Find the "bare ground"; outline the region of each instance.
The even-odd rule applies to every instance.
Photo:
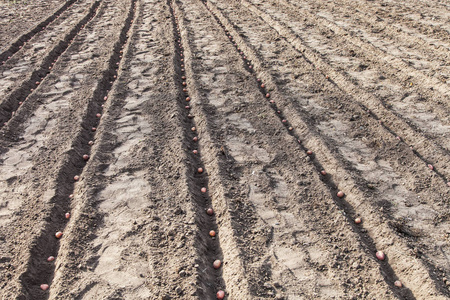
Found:
[[[5,299],[217,299],[216,293],[223,289],[226,299],[448,299],[450,295],[450,81],[450,5],[444,1],[299,1],[104,0],[74,0],[37,3],[2,1],[0,40],[0,298]],[[384,251],[385,259],[380,261],[374,253]],[[222,266],[214,268],[213,261],[220,260]]]

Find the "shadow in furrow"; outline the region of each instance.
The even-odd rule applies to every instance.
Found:
[[[346,201],[345,198],[336,197],[339,190],[337,185],[330,176],[326,176],[323,181],[326,185],[331,195],[336,206],[341,210],[345,212],[345,216],[353,231],[356,232],[361,239],[362,245],[368,252],[375,256],[377,249],[373,239],[363,231],[363,229],[354,224],[353,218],[356,214],[354,209],[351,204]],[[393,293],[402,299],[415,299],[415,298],[410,289],[406,288],[399,289],[394,286],[394,282],[399,279],[390,265],[387,257],[384,261],[377,260],[379,264],[381,273]],[[289,126],[289,122],[284,123],[287,133],[297,140],[299,146],[302,151],[307,152],[308,150],[301,142],[301,137],[297,134],[293,128]],[[223,29],[225,34],[228,36],[228,30],[217,15],[208,6],[213,4],[201,0],[216,21]],[[269,105],[281,121],[286,119],[285,118],[280,108],[273,102],[269,100]],[[262,95],[266,100],[270,99],[270,95],[264,87],[261,87],[261,83],[252,72],[250,72],[255,78],[256,84],[257,84]],[[320,173],[324,169],[320,162],[312,157],[311,161],[318,173]],[[244,60],[246,60],[245,55],[242,50],[238,50],[240,45],[231,38],[228,39],[235,47]],[[229,24],[234,24],[226,16],[221,16],[226,19]],[[307,128],[313,132],[315,131],[311,128]]]
[[[28,80],[25,81],[0,104],[0,128],[6,125],[9,120],[13,117],[15,112],[20,106],[20,102],[26,101],[28,96],[33,93],[34,89],[41,83],[41,81],[51,73],[52,67],[56,61],[67,49],[71,44],[72,40],[77,36],[82,29],[95,15],[101,1],[96,1],[91,7],[88,14],[65,36],[64,40],[61,40],[47,55],[44,59],[42,64],[33,71]]]
[[[67,152],[65,160],[60,170],[56,179],[56,187],[54,187],[54,194],[49,203],[51,207],[48,214],[45,218],[45,226],[41,233],[33,242],[26,271],[20,277],[22,284],[22,291],[18,299],[48,299],[48,293],[39,289],[39,285],[43,283],[51,283],[55,269],[55,265],[46,261],[48,255],[58,253],[60,245],[59,241],[55,237],[55,233],[58,231],[64,232],[67,221],[61,217],[70,209],[71,199],[70,195],[74,192],[74,176],[82,173],[86,163],[80,154],[90,154],[90,147],[88,142],[94,139],[96,133],[95,129],[98,125],[100,121],[96,116],[96,112],[101,111],[105,98],[115,81],[119,62],[121,61],[120,51],[128,40],[127,34],[131,26],[131,22],[134,18],[136,3],[139,0],[133,0],[128,11],[128,16],[122,29],[118,40],[115,44],[112,54],[108,62],[108,68],[104,70],[101,78],[88,104],[80,125],[80,129],[73,140],[71,150]]]

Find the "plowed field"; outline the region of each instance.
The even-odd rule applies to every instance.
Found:
[[[450,299],[450,3],[445,0],[237,0],[94,0],[0,1],[0,299],[243,299]]]

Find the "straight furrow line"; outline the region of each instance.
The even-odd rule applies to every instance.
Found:
[[[369,236],[362,234],[361,229],[358,225],[353,222],[351,216],[355,215],[355,211],[351,204],[344,199],[345,194],[339,188],[332,178],[328,178],[323,181],[327,184],[335,204],[342,210],[345,212],[346,217],[351,225],[353,231],[359,233],[364,247],[371,253],[377,252],[376,244],[374,242]],[[303,145],[301,137],[297,134],[295,129],[290,124],[282,110],[278,106],[272,98],[271,100],[271,95],[268,91],[263,81],[254,74],[254,75],[262,95],[269,102],[271,107],[285,127],[290,135],[296,139],[302,151],[311,157],[315,154],[309,149]],[[389,263],[385,262],[380,262],[380,269],[383,269],[382,274],[386,282],[391,289],[393,293],[406,299],[414,299],[414,298],[410,290],[406,288],[402,291],[398,291],[393,284],[398,278]],[[222,23],[221,19],[218,15],[218,10],[211,9],[212,4],[205,1],[201,1],[208,9],[219,24],[224,30],[230,41],[236,48],[236,49],[246,64],[248,59],[244,51],[240,48],[240,44],[238,40],[235,40],[228,30],[228,28],[232,28],[235,26],[227,26]],[[325,176],[327,175],[325,169],[318,160],[311,159],[312,162],[318,172]]]
[[[81,22],[83,18],[91,12],[91,8],[95,3],[96,0],[79,0],[68,9],[56,20],[49,25],[46,30],[37,34],[23,47],[22,51],[3,65],[0,65],[0,103],[4,102],[12,92],[13,93],[24,82],[30,79],[31,74],[41,66],[49,53],[59,45],[70,32],[74,28]],[[53,66],[52,66],[44,72],[49,73]]]
[[[76,24],[70,32],[43,58],[40,66],[37,66],[31,74],[27,75],[27,79],[22,82],[18,88],[17,88],[4,99],[3,98],[0,104],[0,128],[6,125],[11,118],[16,114],[16,112],[34,91],[41,85],[43,80],[51,73],[54,65],[58,59],[69,47],[72,43],[74,39],[87,24],[94,18],[102,1],[98,0],[93,3],[89,10],[88,14]]]
[[[0,60],[1,64],[5,64],[7,60],[8,60],[26,44],[30,39],[38,33],[45,30],[48,26],[58,18],[59,18],[62,13],[73,5],[77,0],[68,0],[65,4],[60,7],[57,11],[52,14],[43,21],[42,21],[32,29],[28,32],[22,35],[15,40],[7,49],[0,53]]]
[[[433,37],[435,41],[443,40],[449,43],[450,39],[450,34],[447,23],[445,21],[445,11],[437,8],[439,2],[435,2],[431,6],[428,1],[425,5],[418,4],[417,1],[407,1],[399,3],[388,1],[374,2],[356,1],[360,3],[354,3],[351,5],[357,4],[365,10],[371,10],[372,13],[390,20],[390,23],[402,30],[409,31],[407,32],[417,31],[425,37]],[[448,7],[448,5],[443,7]]]
[[[364,210],[365,203],[361,203],[358,198],[364,198],[364,192],[358,189],[358,184],[352,180],[346,180],[346,182],[334,183],[333,179],[329,177],[323,181],[327,184],[331,192],[334,196],[335,204],[345,212],[350,224],[354,224],[350,217]],[[272,95],[268,93],[265,84],[259,79],[257,79],[260,90],[266,99],[269,99],[270,105],[283,123],[290,134],[298,140],[301,148],[309,155],[313,157],[314,153],[305,146],[303,146],[303,141],[307,141],[311,145],[321,145],[324,143],[313,136],[309,131],[308,126],[301,121],[296,129],[290,125],[284,115],[293,115],[287,111],[284,113],[280,110],[273,99]],[[225,18],[216,7],[209,2],[203,2],[212,13],[220,25],[224,28],[225,32],[241,55],[244,60],[247,60],[244,52],[251,51],[245,44],[239,34],[235,32],[233,23]],[[410,289],[399,289],[393,284],[398,275],[405,276],[397,266],[393,269],[392,264],[385,261],[380,261],[380,267],[382,274],[394,293],[400,298],[415,299],[415,297]],[[352,225],[352,229],[359,234],[363,243],[365,248],[374,253],[380,244],[382,244],[383,238],[374,234],[375,230],[370,230],[368,235],[357,225]],[[325,175],[323,167],[319,161],[319,157],[325,161],[334,161],[335,159],[327,153],[321,153],[312,161],[315,166],[317,171]],[[367,209],[367,213],[372,214],[373,220],[378,220],[377,225],[373,224],[367,224],[367,226],[380,227],[385,231],[391,231],[378,216],[373,215],[373,208]],[[262,70],[261,63],[256,55],[252,53],[251,58],[257,73]],[[427,285],[431,287],[437,286],[441,293],[446,293],[441,283],[437,280],[433,281],[427,280]],[[402,266],[405,263],[411,266],[412,262],[408,258],[404,257],[396,256]],[[338,170],[336,176],[344,178],[348,178],[348,174],[346,171]],[[338,183],[342,186],[340,187],[349,191],[349,195],[345,195],[343,192],[339,191],[337,186]],[[272,79],[265,74],[268,83],[272,83]],[[398,238],[397,239],[403,247],[406,247],[405,243]],[[323,146],[319,146],[321,152],[329,147]],[[389,262],[394,262],[393,256]],[[334,165],[340,165],[336,161]],[[296,133],[301,131],[301,135]],[[424,265],[423,269],[427,269]],[[308,136],[311,141],[308,141]]]
[[[410,30],[412,29],[417,30],[425,36],[431,36],[437,40],[444,40],[448,42],[450,41],[450,31],[448,30],[448,23],[445,22],[445,10],[436,11],[439,1],[434,3],[434,4],[431,8],[428,1],[425,5],[417,5],[417,3],[406,2],[396,3],[389,1],[384,1],[380,3],[370,2],[364,2],[364,7],[371,6],[378,12],[382,13],[393,20],[392,23],[396,25],[406,23]],[[413,17],[416,12],[419,12],[420,18],[419,20]],[[448,12],[449,6],[445,4],[442,5]],[[430,19],[435,24],[430,24]],[[435,19],[440,20],[439,24]],[[415,8],[412,11],[411,7]]]
[[[377,105],[380,101],[372,95],[363,91],[338,71],[331,68],[315,50],[304,45],[301,40],[269,15],[264,13],[252,4],[244,0],[241,3],[258,16],[277,32],[313,66],[318,68],[327,78],[332,83],[345,93],[350,95],[355,94],[360,96],[355,101],[359,106],[384,127],[386,131],[413,149],[411,149],[422,162],[425,167],[432,166],[432,170],[442,179],[442,183],[450,186],[450,170],[448,166],[450,163],[449,150],[430,140],[420,132],[415,132],[413,128],[391,111],[386,109],[383,105]],[[401,134],[392,128],[401,128],[404,132]],[[433,149],[433,155],[431,155],[430,149]],[[438,154],[439,159],[436,159],[436,154]]]
[[[360,29],[362,23],[364,28],[372,28],[372,33],[381,35],[381,38],[388,35],[390,39],[399,42],[406,46],[418,49],[425,53],[428,53],[427,58],[434,61],[438,60],[444,65],[448,62],[450,55],[450,49],[444,46],[438,47],[423,39],[420,35],[414,34],[400,30],[386,20],[379,17],[377,12],[372,11],[365,5],[365,10],[359,9],[357,4],[353,1],[343,2],[341,0],[340,3],[334,2],[329,2],[325,5],[330,6],[327,10],[335,12],[337,9],[342,14],[338,17],[345,18],[351,15],[350,21],[352,25],[348,24],[350,29],[353,26]],[[360,24],[355,22],[361,22]]]
[[[408,82],[401,82],[395,77],[386,78],[385,69],[392,67],[381,60],[381,64],[376,62],[381,56],[376,57],[372,60],[365,58],[372,53],[363,51],[349,43],[340,43],[339,39],[347,37],[336,34],[334,28],[312,26],[317,20],[316,16],[309,17],[305,16],[306,23],[296,21],[297,14],[292,11],[299,11],[297,6],[291,5],[287,6],[286,1],[277,1],[278,10],[269,5],[252,0],[253,5],[258,6],[264,15],[269,15],[267,22],[292,43],[296,39],[311,49],[317,55],[317,59],[325,60],[329,65],[327,69],[322,70],[330,81],[340,84],[340,78],[335,81],[335,76],[329,72],[338,73],[339,77],[345,76],[348,81],[349,86],[345,85],[341,88],[349,90],[352,84],[359,89],[350,89],[354,94],[364,89],[374,91],[371,95],[382,105],[381,109],[385,109],[415,131],[419,131],[425,137],[436,141],[447,153],[450,149],[446,136],[449,130],[448,121],[448,110],[445,106],[447,102],[445,98],[434,101],[434,97],[423,96],[423,92],[417,89],[419,85]],[[421,119],[423,110],[427,112],[426,122]],[[288,31],[288,36],[280,31],[279,26],[285,27],[281,30]],[[318,42],[322,45],[316,49],[313,45]],[[312,59],[306,51],[305,55]],[[294,22],[285,22],[289,19]],[[397,90],[397,94],[392,91]]]
[[[218,239],[220,243],[223,260],[223,266],[221,272],[221,282],[229,288],[224,292],[218,291],[215,296],[219,299],[251,299],[249,295],[249,284],[245,277],[244,265],[242,261],[236,227],[238,227],[232,212],[233,206],[228,199],[228,194],[222,180],[222,170],[226,169],[226,166],[218,160],[217,155],[212,144],[213,139],[210,132],[211,128],[209,122],[204,121],[209,119],[208,114],[204,109],[203,103],[196,103],[196,100],[201,98],[200,85],[196,78],[195,67],[195,56],[193,51],[195,35],[192,31],[192,28],[188,27],[189,22],[183,7],[184,3],[176,0],[173,6],[175,18],[179,21],[181,47],[183,51],[184,56],[179,58],[184,62],[180,67],[180,71],[184,73],[186,77],[184,85],[190,88],[182,89],[184,93],[190,92],[186,96],[185,100],[189,100],[190,105],[182,105],[184,109],[189,111],[188,118],[199,120],[195,129],[201,135],[197,140],[202,149],[203,157],[203,163],[208,170],[209,184],[207,191],[209,194],[211,206],[215,217],[215,221],[218,231]],[[200,149],[191,149],[193,154],[198,155]],[[216,299],[209,294],[207,299]],[[199,151],[194,154],[194,150]]]
[[[71,150],[67,152],[64,161],[57,176],[54,194],[49,201],[52,205],[48,216],[44,217],[47,221],[41,233],[33,242],[26,271],[20,276],[23,286],[21,295],[33,299],[47,299],[48,294],[47,290],[50,286],[55,272],[55,264],[51,263],[59,251],[60,245],[58,239],[62,238],[70,213],[69,213],[73,196],[74,184],[80,180],[84,168],[90,157],[91,147],[95,138],[97,127],[100,121],[103,104],[108,98],[108,94],[117,77],[117,72],[122,56],[122,49],[128,40],[128,32],[133,22],[137,0],[132,0],[128,11],[128,15],[122,28],[118,40],[114,45],[112,54],[107,63],[107,69],[103,70],[102,75],[88,103],[81,121],[79,130],[73,138]]]
[[[346,30],[335,23],[319,15],[315,15],[308,11],[303,9],[297,5],[291,4],[284,0],[279,1],[286,4],[291,11],[299,12],[318,27],[322,29],[332,30],[336,38],[341,40],[342,44],[353,45],[359,55],[363,56],[390,77],[395,78],[405,86],[409,85],[418,90],[421,94],[426,95],[428,101],[438,105],[450,108],[449,100],[450,96],[450,92],[449,85],[444,83],[436,78],[428,76],[421,71],[411,67],[403,60],[374,45],[363,40],[359,37],[353,35]],[[247,0],[242,3],[250,3]]]
[[[201,248],[203,240],[208,238],[200,234],[195,223],[195,213],[198,209],[191,200],[190,183],[193,168],[187,164],[181,117],[178,101],[179,91],[175,76],[173,30],[170,8],[164,1],[144,0],[139,2],[129,41],[123,51],[124,55],[117,81],[111,91],[105,114],[99,127],[92,158],[82,174],[83,182],[75,188],[74,215],[66,230],[68,238],[63,241],[58,259],[61,265],[55,274],[53,299],[69,295],[71,299],[97,299],[100,292],[107,298],[134,299],[172,299],[178,297],[193,297],[198,294],[197,276],[204,271],[200,265],[196,249]],[[212,269],[212,262],[207,262],[207,266]]]
[[[202,137],[198,134],[198,130],[193,115],[189,113],[191,99],[188,92],[191,88],[187,83],[184,51],[185,39],[181,35],[180,27],[183,27],[183,22],[178,20],[183,18],[180,12],[175,12],[175,3],[168,0],[174,29],[174,39],[176,54],[174,58],[177,81],[179,85],[179,92],[178,103],[184,120],[180,120],[183,124],[184,138],[183,144],[187,145],[189,150],[188,155],[187,171],[190,175],[194,171],[194,178],[189,180],[189,187],[193,204],[196,209],[195,220],[199,227],[198,240],[202,241],[197,249],[199,256],[197,286],[197,296],[201,299],[214,299],[214,292],[218,299],[224,299],[226,287],[222,275],[223,254],[218,236],[221,232],[218,227],[213,206],[211,202],[211,195],[209,191],[209,170],[206,170],[203,161],[199,141]],[[188,170],[193,166],[195,170]],[[192,178],[191,175],[186,178]]]

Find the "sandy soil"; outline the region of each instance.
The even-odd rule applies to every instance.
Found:
[[[224,291],[225,299],[450,299],[450,6],[446,1],[396,0],[364,1],[218,0],[86,0],[58,1],[0,1],[0,299],[218,299],[217,291]],[[377,259],[377,250],[384,252],[385,260]]]

